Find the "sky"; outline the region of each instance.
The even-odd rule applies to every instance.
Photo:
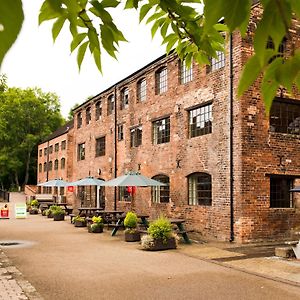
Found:
[[[8,76],[8,85],[22,88],[33,87],[39,87],[45,92],[54,92],[59,96],[61,104],[61,112],[66,118],[73,105],[83,103],[89,96],[94,96],[157,58],[166,52],[159,36],[152,39],[150,31],[151,25],[138,24],[138,14],[133,10],[124,10],[115,11],[117,25],[129,42],[120,44],[117,61],[106,54],[102,56],[103,74],[98,71],[88,51],[79,73],[76,59],[77,51],[70,53],[70,47],[71,37],[66,23],[58,39],[53,43],[51,31],[52,23],[51,21],[38,26],[38,13],[43,0],[23,0],[23,7],[25,19],[22,29],[17,40],[6,56],[0,71]]]

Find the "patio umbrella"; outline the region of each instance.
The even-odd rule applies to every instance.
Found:
[[[43,183],[36,184],[39,186],[48,187],[64,187],[68,185],[69,185],[69,183],[61,179],[53,179],[55,180],[50,180]]]
[[[290,190],[290,192],[300,192],[300,186],[296,187]]]
[[[69,183],[68,185],[71,186],[90,186],[90,203],[91,201],[91,186],[102,186],[104,182],[104,180],[102,180],[89,176],[88,176],[84,178],[74,182]]]

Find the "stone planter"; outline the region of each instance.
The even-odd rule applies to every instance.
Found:
[[[30,209],[29,212],[31,215],[38,214],[38,210],[36,209]]]
[[[57,214],[53,215],[54,222],[55,221],[64,221],[65,217],[65,215],[63,214]]]
[[[128,242],[136,242],[141,240],[140,233],[139,231],[129,232],[131,231],[126,232],[128,231],[125,231],[125,241]]]
[[[172,237],[167,240],[167,242],[163,242],[163,240],[161,239],[155,239],[153,245],[151,245],[147,248],[145,248],[145,250],[154,251],[166,250],[171,249],[176,249],[177,245],[176,244],[175,238]]]
[[[87,226],[86,221],[81,222],[83,221],[74,221],[74,226],[77,227],[86,227]]]
[[[88,232],[91,233],[103,233],[103,226],[90,226],[94,224],[88,224]]]

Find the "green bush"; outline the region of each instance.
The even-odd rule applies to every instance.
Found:
[[[127,212],[126,216],[124,220],[124,226],[127,228],[131,228],[129,229],[135,228],[137,227],[137,223],[138,219],[136,214],[133,212]]]
[[[102,227],[103,229],[104,225],[104,221],[103,218],[99,217],[101,216],[96,217],[98,216],[94,216],[93,215],[92,220],[93,224],[92,222],[91,227],[92,229],[98,227]]]
[[[78,215],[79,216],[75,216],[73,219],[74,224],[76,221],[79,222],[85,222],[85,217],[82,217]]]
[[[31,200],[30,205],[30,206],[34,207],[38,207],[39,203],[38,204],[38,200],[34,199],[35,200]]]
[[[161,216],[161,217],[153,221],[150,225],[147,231],[150,236],[154,239],[162,239],[162,241],[166,243],[168,239],[172,236],[172,226],[170,222],[167,218]]]
[[[60,206],[56,206],[55,209],[51,209],[51,210],[54,216],[55,215],[64,215],[65,213],[65,212]]]

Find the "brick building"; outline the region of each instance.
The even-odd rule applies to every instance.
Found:
[[[296,90],[293,96],[280,89],[275,100],[269,118],[266,115],[259,91],[259,82],[255,83],[241,98],[237,100],[236,91],[243,65],[253,52],[253,30],[262,11],[257,3],[253,8],[247,35],[244,39],[236,31],[229,40],[225,54],[220,52],[217,59],[212,59],[210,66],[200,67],[194,63],[190,69],[174,55],[162,56],[74,109],[73,152],[69,162],[73,162],[72,172],[65,177],[71,181],[90,175],[101,179],[108,180],[132,170],[169,184],[160,188],[137,188],[134,204],[126,189],[120,187],[114,195],[114,189],[109,187],[94,190],[96,195],[88,205],[101,205],[107,208],[132,209],[148,213],[153,217],[163,214],[172,217],[182,217],[186,219],[188,228],[206,237],[222,240],[235,240],[241,242],[285,238],[289,236],[290,229],[300,225],[299,201],[296,194],[290,193],[289,189],[296,184],[300,173],[299,137],[300,131],[300,95]],[[289,55],[295,46],[300,48],[299,24],[294,24],[288,39],[284,41],[284,55]],[[89,192],[82,187],[76,194]],[[39,149],[46,148],[44,143]],[[76,205],[80,204],[77,196]]]

